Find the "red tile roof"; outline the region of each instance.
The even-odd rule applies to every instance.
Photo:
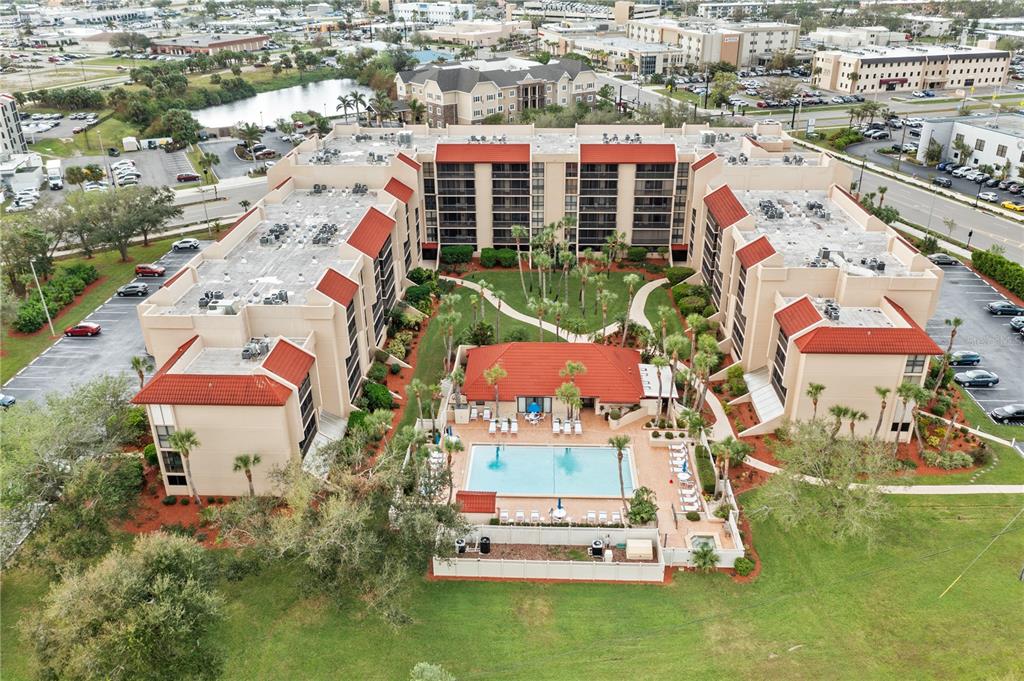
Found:
[[[350,305],[358,289],[358,284],[354,281],[343,275],[333,268],[328,268],[324,273],[320,280],[316,285],[316,289],[338,303],[346,307]]]
[[[942,351],[936,344],[920,327],[912,328],[877,328],[822,326],[813,329],[796,339],[795,343],[801,352],[809,354],[855,354],[878,355],[942,355]]]
[[[184,354],[195,342],[199,338],[196,334],[180,346],[177,349],[161,367],[155,372],[154,377],[165,373],[177,363]]]
[[[409,203],[409,201],[413,195],[413,189],[403,183],[395,178],[391,178],[383,190],[399,199],[404,203]]]
[[[262,365],[264,369],[279,376],[293,385],[298,386],[302,383],[309,371],[315,358],[312,354],[294,344],[286,339],[282,338],[276,343],[274,348],[266,358]]]
[[[140,404],[232,406],[284,406],[293,390],[279,382],[261,374],[236,375],[164,373],[156,376],[134,397],[133,403]]]
[[[822,319],[820,314],[808,298],[804,296],[775,312],[775,317],[778,321],[781,329],[787,337],[791,337],[795,334]]]
[[[469,400],[494,400],[494,388],[487,384],[482,373],[495,364],[501,364],[509,376],[498,382],[499,400],[510,401],[519,396],[553,396],[557,388],[567,380],[558,373],[568,360],[582,362],[587,368],[587,372],[576,377],[575,381],[583,398],[597,398],[610,403],[635,403],[644,396],[638,366],[641,356],[634,350],[589,343],[561,343],[519,342],[480,347],[469,350],[463,392]]]
[[[655,163],[676,163],[676,148],[674,144],[580,144],[580,163],[626,164]]]
[[[407,165],[418,171],[421,167],[421,164],[402,152],[397,153],[397,158],[402,161]]]
[[[435,160],[439,163],[528,163],[530,159],[530,144],[487,144],[457,143],[444,143],[436,145]]]
[[[739,202],[728,185],[724,185],[704,197],[704,202],[707,206],[711,214],[722,229],[727,228],[749,214]]]
[[[273,189],[275,190],[279,189],[286,183],[290,180],[293,179],[289,176],[277,184]]]
[[[347,241],[351,245],[372,258],[376,258],[395,225],[395,221],[389,216],[372,206],[363,217]]]
[[[736,251],[736,255],[744,268],[749,268],[776,253],[775,250],[766,236],[762,235]]]
[[[690,167],[691,171],[696,171],[700,169],[709,164],[718,158],[718,157],[714,152],[710,152],[709,154],[693,163],[692,163]]]
[[[461,507],[461,513],[488,513],[493,514],[496,510],[496,492],[462,491],[456,492],[456,501]]]

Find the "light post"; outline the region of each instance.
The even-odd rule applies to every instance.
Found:
[[[56,334],[44,295],[43,290],[39,282],[34,266],[34,262],[30,258],[29,262],[32,275],[38,291],[51,333],[54,337]]]

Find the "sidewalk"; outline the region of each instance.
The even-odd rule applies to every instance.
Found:
[[[969,260],[971,259],[971,251],[946,241],[934,234],[930,234],[937,240],[940,247],[948,252]],[[893,226],[897,229],[908,233],[918,238],[923,238],[929,235],[921,230],[906,224],[900,221],[896,221]]]

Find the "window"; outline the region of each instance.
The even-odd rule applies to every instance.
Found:
[[[162,448],[166,448],[170,447],[169,439],[170,435],[176,430],[173,426],[156,426],[155,429],[158,441],[158,446]]]
[[[983,151],[985,146],[985,140],[981,139],[977,139],[975,143],[974,149],[977,151]]]
[[[996,156],[1000,158],[1005,158],[1007,153],[1007,145],[997,145]]]
[[[161,456],[163,460],[165,473],[183,473],[184,471],[183,460],[179,453],[175,451],[161,451]]]
[[[166,476],[167,486],[187,486],[187,480],[186,476],[178,474],[168,475]]]
[[[956,134],[954,138],[954,143],[963,143],[964,141],[964,135],[962,134]]]

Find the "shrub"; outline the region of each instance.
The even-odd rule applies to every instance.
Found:
[[[390,354],[399,359],[404,359],[407,354],[407,348],[401,341],[396,338],[394,338],[388,342],[387,349]]]
[[[678,300],[677,303],[681,313],[685,316],[702,310],[707,306],[707,302],[704,298],[697,296],[687,296]]]
[[[976,466],[984,466],[989,464],[992,460],[993,456],[990,449],[986,443],[982,443],[968,452],[966,452]]]
[[[700,513],[696,511],[688,511],[686,515],[687,520],[694,522],[699,521],[701,518]]]
[[[717,308],[712,304],[708,303],[701,312],[702,316],[709,317],[713,315],[717,312]]]
[[[974,461],[971,455],[963,452],[956,451],[943,454],[931,450],[927,450],[922,453],[922,458],[926,464],[946,470],[969,467],[973,465]]]
[[[464,331],[463,337],[468,344],[479,345],[489,345],[494,343],[494,329],[492,325],[481,320]]]
[[[366,407],[370,411],[374,411],[378,409],[391,409],[393,406],[393,399],[391,394],[387,387],[378,383],[367,383],[364,389],[364,395],[367,401]]]
[[[511,330],[506,334],[505,339],[506,342],[523,342],[528,340],[529,334],[525,328],[519,327]]]
[[[652,521],[656,518],[658,508],[654,501],[654,492],[646,487],[641,487],[636,489],[631,500],[629,507],[628,515],[630,523],[636,525],[642,525]]]
[[[714,512],[714,517],[724,520],[728,518],[731,512],[731,507],[727,504],[723,503],[716,508]]]
[[[672,299],[677,302],[683,298],[694,295],[694,288],[692,285],[684,283],[678,283],[671,288]]]
[[[656,439],[660,439],[662,434],[658,431],[654,431],[651,433],[651,437]]]
[[[154,466],[158,465],[158,457],[155,444],[149,442],[143,450],[143,455],[147,465]]]
[[[926,440],[927,445],[934,448],[939,446],[941,443],[941,439],[937,436],[929,436]]]
[[[629,261],[637,263],[645,262],[648,252],[646,248],[639,246],[628,247],[626,256]]]
[[[432,294],[432,288],[425,284],[412,286],[406,289],[405,300],[410,304],[415,306],[424,300],[429,301]]]
[[[486,268],[494,268],[498,263],[498,259],[497,250],[493,248],[482,248],[480,254],[480,265]]]
[[[398,363],[389,365],[389,370],[392,375],[398,375],[401,371],[402,367]]]
[[[670,267],[665,269],[664,274],[669,281],[670,285],[675,286],[686,279],[692,276],[696,272],[693,268],[682,266],[678,267]]]
[[[609,411],[609,416],[612,420],[616,420],[620,419],[622,415],[620,410],[616,408]]]
[[[972,256],[972,263],[979,272],[992,278],[1018,296],[1024,297],[1024,268],[1021,264],[1008,259],[1004,255],[987,251],[973,251]]]
[[[498,264],[502,267],[510,268],[512,267],[516,267],[518,263],[518,258],[517,253],[514,249],[508,248],[497,249]]]
[[[727,372],[726,384],[731,394],[735,396],[746,394],[748,390],[744,377],[743,367],[739,364],[730,366]]]
[[[418,285],[423,285],[429,283],[434,283],[436,280],[436,273],[430,269],[421,267],[417,267],[409,271],[406,276],[413,282]]]
[[[670,440],[674,439],[675,436],[673,432],[669,431],[664,434],[664,436],[666,440]]]
[[[472,260],[473,247],[470,245],[451,245],[441,247],[440,259],[443,264],[457,264],[468,263]]]
[[[162,505],[169,506],[176,504],[178,502],[174,496],[165,496],[161,501]]]
[[[368,415],[366,411],[355,410],[350,412],[347,427],[347,431],[350,432],[362,427]]]
[[[952,406],[952,399],[946,395],[940,395],[936,400],[931,412],[938,416],[945,416],[949,411]]]
[[[747,576],[752,573],[756,565],[754,561],[746,557],[740,557],[735,560],[734,565],[734,569],[737,575],[742,576]]]

